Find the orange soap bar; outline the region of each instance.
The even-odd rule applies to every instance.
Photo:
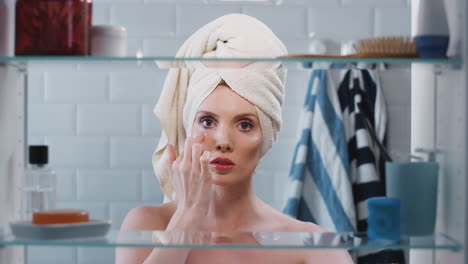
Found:
[[[52,210],[48,211],[34,212],[33,215],[32,224],[40,225],[57,224],[65,224],[74,223],[89,222],[89,213],[84,210],[66,210]]]

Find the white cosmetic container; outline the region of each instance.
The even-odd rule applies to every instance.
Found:
[[[125,57],[127,50],[127,33],[125,28],[121,26],[113,25],[96,25],[92,26],[91,33],[91,56],[117,57]]]

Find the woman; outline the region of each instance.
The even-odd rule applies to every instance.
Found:
[[[256,232],[289,231],[324,232],[322,228],[311,223],[300,222],[283,214],[260,200],[253,191],[252,177],[260,159],[270,148],[277,136],[280,127],[285,75],[284,67],[277,63],[270,64],[242,63],[225,65],[236,69],[208,68],[206,64],[186,63],[184,69],[170,69],[168,76],[155,112],[161,121],[164,131],[153,159],[156,174],[167,197],[176,200],[157,206],[147,206],[135,208],[128,213],[120,230],[211,231],[221,235],[212,238],[208,243],[259,243],[254,237],[242,235],[235,236],[236,232]],[[287,54],[285,47],[264,24],[253,18],[243,15],[234,14],[222,17],[208,24],[191,36],[176,56],[198,57],[232,57],[279,56]],[[115,263],[341,263],[353,263],[346,251],[324,250],[261,250],[207,249],[136,249],[118,248]],[[187,237],[180,236],[171,239],[175,243],[188,243]]]

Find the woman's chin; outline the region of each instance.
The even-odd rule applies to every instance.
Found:
[[[226,179],[226,175],[212,175],[211,180],[212,180],[212,184],[220,186],[224,186],[229,185],[230,182],[229,179]]]

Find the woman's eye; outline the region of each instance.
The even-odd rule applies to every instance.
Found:
[[[202,117],[201,122],[203,125],[203,126],[207,127],[211,127],[213,124],[213,120],[212,120],[209,118],[203,118]]]
[[[253,125],[249,122],[243,121],[245,122],[241,122],[240,124],[240,128],[243,130],[249,130],[253,128]]]

